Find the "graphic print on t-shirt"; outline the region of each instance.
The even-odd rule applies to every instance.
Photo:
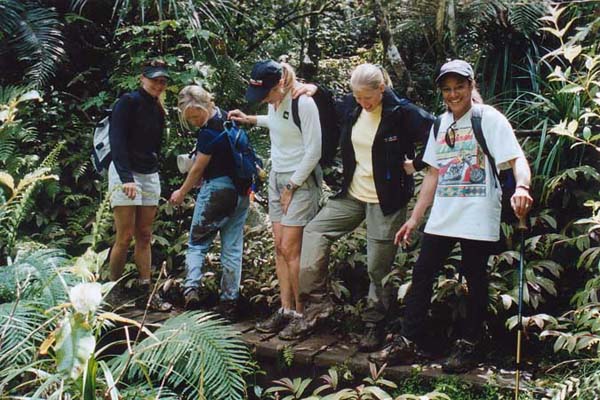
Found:
[[[437,141],[438,147],[436,156],[439,176],[437,190],[437,196],[446,197],[486,197],[486,191],[485,156],[478,146],[471,127],[460,128],[460,127],[453,128],[455,133],[455,142],[453,148],[447,145],[443,134],[438,135]]]

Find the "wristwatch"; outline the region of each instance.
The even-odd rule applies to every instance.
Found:
[[[285,186],[286,189],[290,191],[293,191],[299,186],[291,182],[288,182]]]

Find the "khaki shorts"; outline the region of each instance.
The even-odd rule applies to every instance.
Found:
[[[280,202],[280,195],[293,174],[292,172],[282,173],[271,171],[269,178],[269,188],[268,192],[269,200],[269,216],[271,221],[280,223],[285,226],[305,226],[312,220],[318,211],[318,206],[321,194],[321,189],[317,186],[313,173],[308,177],[303,184],[295,190],[286,214],[283,214]]]
[[[112,161],[108,169],[109,191],[111,194],[111,206],[157,206],[159,202],[161,191],[159,173],[144,174],[132,172],[136,188],[136,195],[133,200],[126,196],[121,187],[122,182]]]

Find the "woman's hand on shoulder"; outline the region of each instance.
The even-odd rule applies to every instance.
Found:
[[[249,118],[249,116],[245,114],[245,113],[238,109],[237,109],[229,111],[227,118],[239,123],[243,123],[248,124],[252,123]]]
[[[302,95],[306,95],[311,97],[314,96],[318,89],[316,85],[308,83],[304,83],[300,85],[295,87],[292,91],[292,98],[297,98]]]

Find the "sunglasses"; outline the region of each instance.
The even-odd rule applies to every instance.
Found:
[[[456,121],[454,121],[447,129],[445,135],[445,142],[450,148],[454,148],[456,140]]]

